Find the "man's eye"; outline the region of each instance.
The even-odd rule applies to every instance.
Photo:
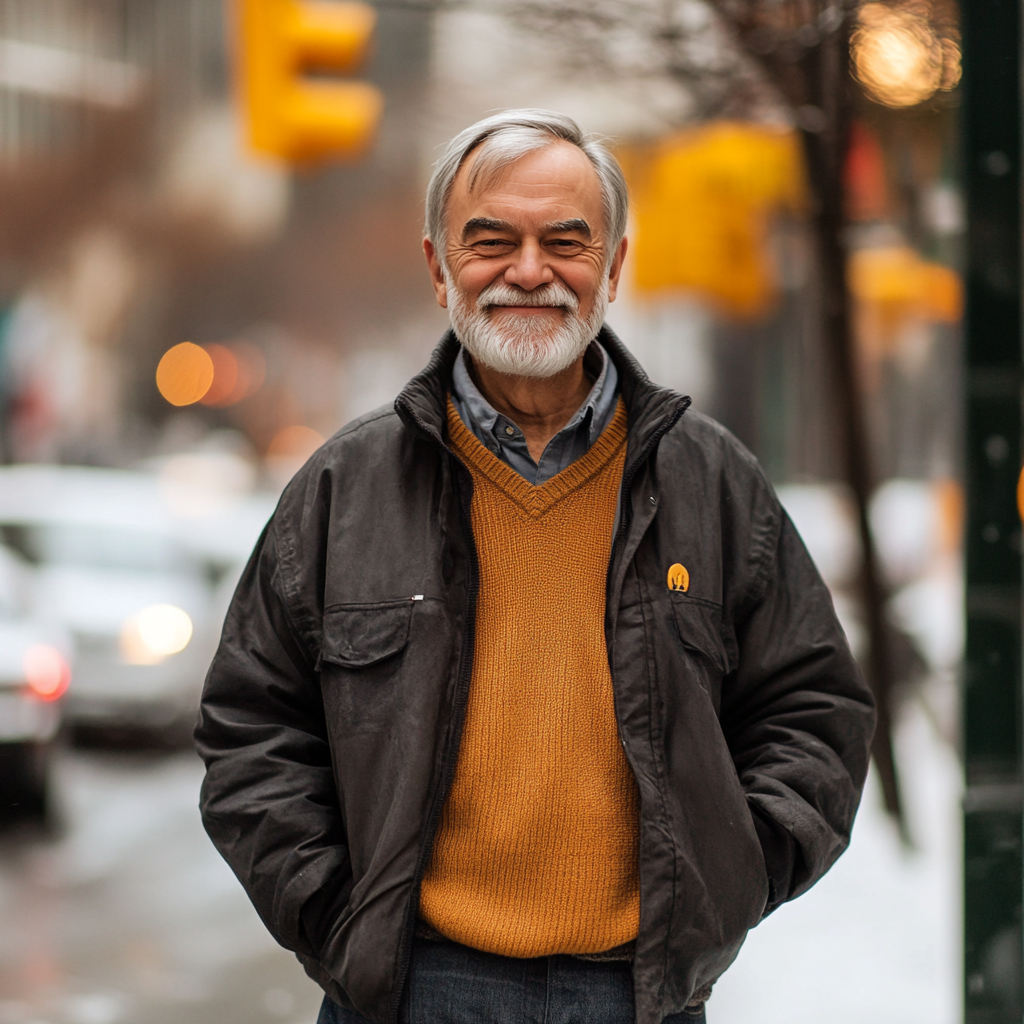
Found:
[[[474,243],[475,248],[492,249],[498,249],[510,246],[512,243],[504,239],[483,239]]]
[[[550,243],[552,247],[561,253],[572,251],[579,251],[582,247],[582,243],[577,240],[567,239],[557,239]]]

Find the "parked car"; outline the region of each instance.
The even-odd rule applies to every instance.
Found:
[[[172,509],[157,474],[70,466],[15,466],[0,469],[0,538],[34,567],[36,608],[44,609],[66,627],[75,640],[75,673],[66,700],[66,717],[75,728],[129,727],[180,735],[192,730],[205,673],[217,643],[226,600],[225,592],[240,570],[241,533],[252,543],[259,532],[254,520],[235,509],[237,526],[230,544],[205,541],[218,517],[233,517],[231,508],[193,519]]]
[[[31,613],[33,582],[30,569],[10,550],[0,546],[0,810],[7,811],[13,808],[37,815],[45,815],[48,803],[50,767],[54,742],[61,725],[62,702],[71,678],[71,642],[68,633],[58,625],[35,618]]]

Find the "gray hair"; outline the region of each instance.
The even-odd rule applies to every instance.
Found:
[[[620,166],[607,147],[594,137],[585,135],[574,120],[565,115],[547,110],[526,108],[505,111],[482,120],[462,131],[449,142],[443,154],[434,166],[427,190],[425,233],[434,245],[441,263],[445,265],[447,226],[447,210],[456,176],[469,154],[479,146],[483,147],[471,170],[467,185],[471,192],[479,181],[486,187],[498,179],[504,169],[528,154],[541,149],[560,139],[577,146],[588,157],[600,180],[608,241],[608,258],[609,262],[625,233],[628,213],[628,189]]]

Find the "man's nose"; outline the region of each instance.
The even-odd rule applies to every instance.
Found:
[[[505,282],[529,291],[554,280],[554,275],[549,265],[542,248],[537,242],[531,241],[522,245],[512,263],[503,274]]]

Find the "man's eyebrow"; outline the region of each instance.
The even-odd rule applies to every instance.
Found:
[[[477,230],[488,231],[515,231],[514,227],[511,223],[498,219],[486,217],[475,217],[465,223],[462,234],[463,242],[467,239],[470,234]],[[552,223],[545,226],[544,232],[576,232],[589,239],[593,236],[588,223],[583,218],[572,218],[566,220]]]
[[[583,218],[573,218],[566,220],[554,223],[547,226],[546,230],[553,232],[576,232],[587,238],[591,237],[592,233],[588,224]]]
[[[465,223],[462,234],[463,242],[474,230],[485,230],[508,231],[513,230],[512,225],[507,222],[497,219],[485,217],[475,217]]]

